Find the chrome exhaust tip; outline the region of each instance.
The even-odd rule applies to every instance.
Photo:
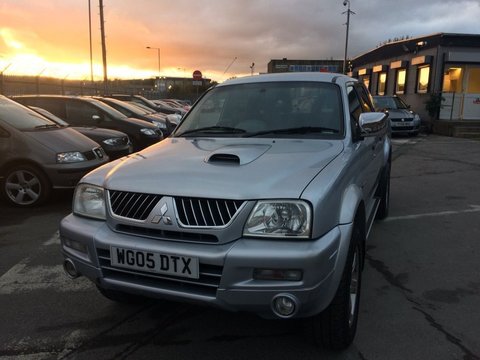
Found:
[[[77,271],[77,270],[72,260],[68,258],[66,258],[63,264],[63,268],[66,274],[69,278],[74,279],[75,279],[82,275]]]

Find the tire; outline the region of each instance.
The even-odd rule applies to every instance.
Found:
[[[390,199],[390,163],[388,163],[383,175],[382,174],[382,179],[380,185],[380,203],[376,215],[376,219],[380,220],[385,219],[388,215],[389,211]]]
[[[21,207],[31,207],[40,205],[50,196],[51,188],[50,182],[46,176],[41,170],[34,166],[26,164],[21,165],[17,165],[7,169],[5,176],[1,184],[1,189],[2,197],[9,203],[14,206]]]
[[[359,226],[354,225],[352,236],[346,263],[343,271],[342,278],[334,298],[330,305],[321,313],[307,320],[309,335],[315,344],[326,349],[337,350],[341,350],[347,348],[352,342],[356,334],[361,290],[361,278],[363,257],[362,234]]]
[[[148,299],[138,295],[135,295],[115,290],[105,289],[97,285],[97,288],[102,295],[106,298],[114,302],[131,305],[136,305],[148,302]]]

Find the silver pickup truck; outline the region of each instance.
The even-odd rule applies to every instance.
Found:
[[[234,311],[250,311],[266,318],[303,318],[315,342],[328,348],[341,349],[351,344],[356,331],[366,240],[374,219],[388,216],[391,148],[386,114],[374,112],[371,97],[364,86],[356,80],[340,74],[311,73],[261,75],[227,81],[207,91],[196,103],[169,138],[142,151],[107,164],[86,175],[76,188],[72,213],[62,220],[60,231],[65,270],[70,277],[85,276],[93,281],[103,295],[112,300],[126,302],[143,297],[195,302]]]

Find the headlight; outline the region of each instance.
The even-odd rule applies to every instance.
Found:
[[[311,212],[310,207],[305,201],[283,200],[276,200],[272,201],[258,201],[249,217],[244,229],[243,236],[269,237],[284,237],[307,238],[311,237]]]
[[[144,134],[148,136],[152,136],[156,135],[155,131],[151,129],[147,128],[143,128],[139,130]]]
[[[167,128],[166,123],[161,122],[153,120],[152,119],[152,124],[153,124],[157,127],[162,129],[166,129]]]
[[[87,184],[79,184],[75,190],[73,205],[73,212],[76,214],[97,219],[105,220],[105,207],[104,188],[93,185]]]
[[[87,160],[85,156],[80,152],[76,151],[78,152],[70,152],[58,153],[57,156],[57,163],[70,163],[86,161]]]
[[[420,122],[420,116],[417,114],[415,114],[413,120],[417,122]]]
[[[110,146],[121,145],[123,141],[122,138],[111,138],[101,141],[105,144]]]

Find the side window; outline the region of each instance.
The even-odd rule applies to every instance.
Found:
[[[353,120],[358,123],[360,115],[362,112],[362,110],[360,102],[354,87],[353,85],[347,85],[347,90],[349,106],[350,115]]]
[[[375,112],[372,99],[370,95],[362,84],[357,84],[356,87],[357,92],[359,96],[362,112]]]
[[[98,124],[98,121],[93,119],[93,116],[96,115],[100,116],[102,115],[99,110],[92,105],[86,102],[81,101],[71,100],[66,103],[66,121],[72,125],[76,126],[81,125],[94,126]]]
[[[63,101],[59,99],[47,98],[38,98],[36,99],[35,100],[35,105],[48,111],[62,119],[65,120],[66,117],[65,106]]]

